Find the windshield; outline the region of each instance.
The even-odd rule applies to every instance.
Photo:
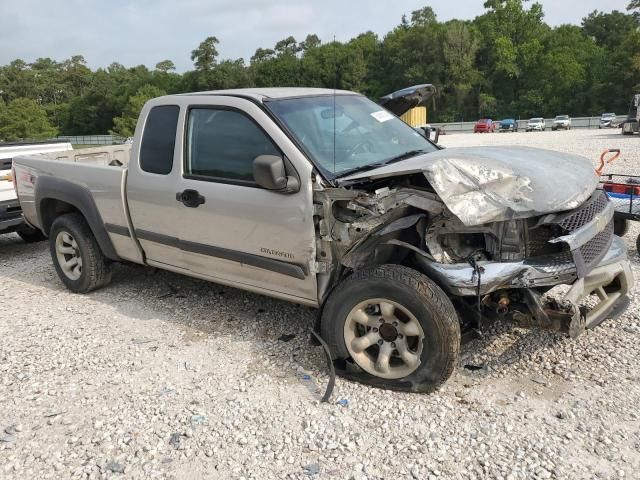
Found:
[[[365,97],[357,95],[322,96],[304,97],[268,101],[264,104],[279,118],[302,145],[315,162],[324,172],[336,176],[362,168],[372,168],[386,162],[425,152],[433,152],[438,149],[418,132],[393,115]]]
[[[615,113],[604,113],[603,115],[602,113],[602,118],[611,118],[616,116]]]
[[[568,116],[566,115],[560,115],[555,117],[556,120],[564,120],[568,119]]]
[[[541,118],[533,118],[529,120],[529,123],[533,124],[538,123],[540,123],[544,120]]]

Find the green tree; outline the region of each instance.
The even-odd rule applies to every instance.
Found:
[[[145,103],[149,100],[167,94],[153,85],[143,85],[133,96],[129,97],[128,101],[121,116],[117,117],[113,119],[114,127],[109,133],[126,137],[133,136],[140,112]]]
[[[175,71],[176,68],[174,63],[170,60],[165,60],[158,62],[155,66],[155,70],[163,73],[167,73],[171,71]]]
[[[475,57],[479,47],[478,33],[467,23],[455,20],[448,23],[444,32],[443,47],[444,60],[446,64],[446,71],[445,84],[449,87],[455,98],[456,113],[465,114],[471,110],[465,106],[465,101],[471,90],[480,82],[480,75],[475,66]]]
[[[50,138],[55,136],[57,132],[55,128],[50,125],[46,112],[38,103],[33,100],[25,98],[18,98],[11,101],[5,106],[3,100],[0,104],[0,140],[5,141],[13,141],[23,139],[33,139]]]
[[[219,40],[214,36],[206,38],[196,49],[191,52],[191,59],[194,63],[197,71],[209,71],[214,67],[217,62],[218,52],[216,47],[219,43]]]

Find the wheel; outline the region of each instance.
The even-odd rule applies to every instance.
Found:
[[[76,212],[59,216],[53,223],[50,231],[49,240],[50,250],[54,265],[59,277],[68,289],[76,293],[86,293],[108,284],[111,278],[111,265],[104,256],[90,228],[82,216]]]
[[[38,230],[25,225],[15,232],[21,237],[24,242],[29,243],[33,243],[43,241],[47,239],[42,233],[42,232]]]
[[[629,223],[628,219],[614,216],[614,234],[620,237],[624,236],[628,232],[629,228]]]
[[[639,254],[640,254],[640,236],[639,234],[636,240],[636,249]]]
[[[357,373],[345,375],[360,382],[391,389],[419,392],[430,392],[435,390],[451,376],[456,366],[460,343],[460,326],[454,307],[444,292],[431,280],[417,271],[404,266],[392,265],[382,265],[361,270],[351,275],[337,287],[326,302],[321,319],[321,334],[328,344],[334,359],[342,361]]]

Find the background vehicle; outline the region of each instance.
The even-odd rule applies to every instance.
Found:
[[[20,143],[0,143],[0,234],[17,232],[24,241],[29,242],[43,240],[44,236],[38,231],[33,229],[25,224],[22,217],[22,211],[14,188],[13,179],[11,174],[12,158],[17,155],[28,155],[71,150],[71,144],[65,141],[44,141],[42,142]]]
[[[616,114],[614,113],[603,113],[601,116],[598,129],[607,128],[615,128],[619,125],[618,124],[616,120]]]
[[[512,318],[522,326],[551,328],[575,336],[601,322],[634,282],[623,242],[613,235],[613,211],[588,159],[571,154],[517,147],[439,148],[375,102],[355,93],[322,89],[279,88],[235,90],[166,96],[149,101],[142,110],[132,143],[41,157],[27,155],[14,160],[18,194],[27,222],[48,235],[52,260],[62,282],[73,292],[84,293],[108,284],[112,261],[124,261],[149,265],[319,308],[317,328],[326,342],[337,370],[348,378],[393,389],[426,392],[441,386],[457,367],[461,330],[482,329],[483,322],[502,317]],[[571,285],[561,302],[543,298],[544,291],[557,284]],[[593,292],[603,293],[592,310],[579,310],[580,301]],[[522,175],[527,177],[526,195],[522,196]]]
[[[630,104],[629,112],[626,120],[622,124],[622,135],[632,135],[640,131],[640,94],[637,94],[632,97]]]
[[[559,115],[555,117],[555,118],[552,125],[552,130],[555,131],[559,129],[563,129],[567,130],[571,129],[571,118],[567,115]]]
[[[491,133],[495,131],[496,125],[491,119],[484,118],[486,119],[481,119],[477,121],[474,127],[474,133]]]
[[[526,129],[527,132],[532,131],[545,131],[546,127],[545,121],[544,118],[532,118],[528,121]]]
[[[518,123],[515,119],[511,118],[509,119],[504,119],[500,121],[499,126],[500,124],[499,130],[500,132],[509,131],[517,132],[518,130]]]

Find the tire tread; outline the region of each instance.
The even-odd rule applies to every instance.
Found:
[[[344,280],[337,288],[341,289],[348,289],[350,284],[365,282],[373,280],[380,280],[404,285],[416,292],[423,300],[425,304],[441,313],[441,321],[437,323],[444,342],[446,360],[442,363],[442,367],[436,376],[438,380],[434,383],[422,384],[418,386],[417,391],[428,393],[436,390],[449,379],[456,369],[460,345],[460,325],[457,314],[453,305],[442,289],[433,281],[417,270],[404,266],[392,264],[386,264],[360,270],[355,272]],[[338,351],[337,339],[332,335],[327,335],[326,322],[323,317],[322,327],[323,331],[323,336],[333,352]]]

